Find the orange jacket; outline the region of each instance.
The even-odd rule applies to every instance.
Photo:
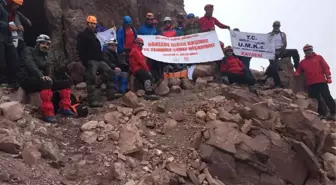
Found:
[[[146,62],[146,59],[141,50],[136,45],[131,51],[129,54],[129,62],[132,74],[135,74],[138,70],[143,69],[149,72],[149,68]]]

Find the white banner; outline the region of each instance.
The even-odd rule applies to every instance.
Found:
[[[111,28],[103,32],[98,32],[96,35],[96,36],[100,42],[102,47],[102,50],[105,43],[106,42],[112,39],[116,39],[116,28],[114,27],[115,28]]]
[[[186,64],[191,63],[202,63],[220,60],[224,57],[217,35],[215,31],[208,32],[177,37],[169,37],[149,35],[139,35],[144,41],[144,46],[142,51],[145,56],[152,59],[163,62],[168,63],[182,63]]]
[[[249,57],[260,58],[270,59],[274,59],[275,55],[275,41],[272,36],[268,34],[248,33],[244,32],[230,31],[232,47],[233,47],[234,53],[236,55]]]

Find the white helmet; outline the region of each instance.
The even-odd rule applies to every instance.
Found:
[[[116,39],[111,39],[105,42],[106,45],[112,44],[117,45],[118,43]]]
[[[164,22],[168,21],[172,21],[171,17],[165,17],[164,20]]]
[[[48,42],[50,45],[51,42],[50,37],[48,35],[42,34],[38,36],[36,42],[37,43],[44,42]]]

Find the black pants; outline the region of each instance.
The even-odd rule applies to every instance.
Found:
[[[230,83],[233,84],[231,83],[245,84],[249,86],[252,86],[256,84],[256,81],[253,76],[251,72],[249,71],[251,70],[246,69],[245,71],[244,69],[244,74],[240,74],[226,73],[226,74],[224,73],[223,75],[227,76]]]
[[[71,88],[71,80],[69,79],[53,79],[53,82],[45,81],[36,77],[28,77],[25,79],[20,80],[20,85],[26,92],[27,93],[40,92],[41,90],[48,89],[52,89],[53,91],[57,91],[63,89]]]
[[[15,49],[17,49],[17,53],[19,58],[20,64],[23,64],[24,60],[23,62],[23,53],[26,46],[26,43],[22,40],[19,39],[17,48]]]
[[[13,84],[17,82],[17,74],[19,66],[18,59],[17,51],[13,43],[1,42],[0,43],[0,83],[6,83]]]
[[[85,78],[87,85],[88,100],[91,102],[96,101],[100,101],[100,90],[96,87],[97,83],[97,74],[99,74],[103,76],[107,76],[107,79],[105,79],[106,85],[108,90],[110,91],[114,90],[116,92],[117,88],[115,84],[114,85],[115,73],[107,63],[103,61],[94,61],[92,60],[87,62],[88,64],[85,70]]]
[[[280,68],[278,62],[280,58],[285,58],[289,57],[293,58],[294,66],[296,68],[297,68],[300,60],[300,57],[298,51],[295,49],[285,49],[283,52],[278,55],[275,56],[275,60],[269,60],[270,62],[265,74],[268,77],[272,77],[274,81],[274,85],[277,87],[282,85],[279,73]]]
[[[135,78],[142,84],[143,84],[144,89],[147,94],[151,94],[154,93],[152,86],[152,78],[151,74],[149,74],[146,70],[142,69],[138,70],[135,74]]]
[[[326,112],[323,101],[324,99],[324,101],[328,107],[331,114],[335,114],[336,112],[336,107],[335,102],[333,98],[330,93],[328,84],[326,83],[316,83],[318,84],[313,84],[308,87],[308,91],[309,97],[316,99],[318,102],[318,113],[325,116],[327,114],[327,110]]]

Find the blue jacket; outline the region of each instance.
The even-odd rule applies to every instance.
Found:
[[[138,30],[137,34],[140,35],[157,35],[157,30],[154,26],[146,24],[145,24],[141,26]]]
[[[126,36],[124,29],[124,27],[120,27],[117,31],[117,41],[118,43],[117,48],[117,52],[119,53],[123,53],[124,51],[124,44],[126,39],[125,38],[125,34]],[[133,30],[135,38],[134,37],[134,41],[137,37],[137,32],[135,28],[131,26],[132,31]]]

